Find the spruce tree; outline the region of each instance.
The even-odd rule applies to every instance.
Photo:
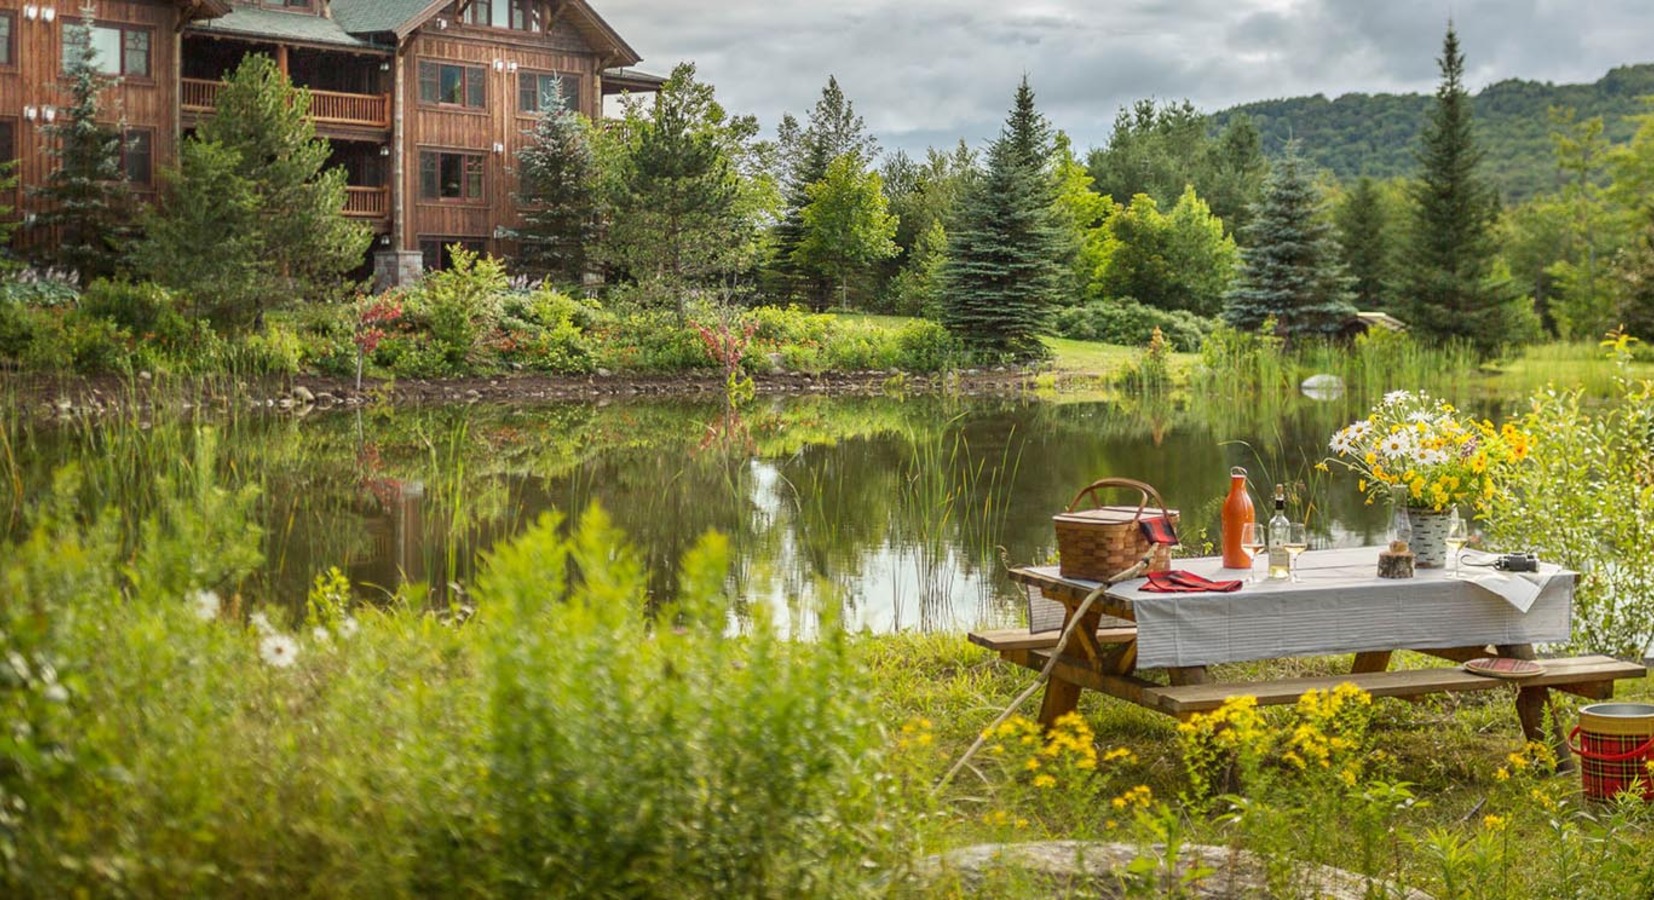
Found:
[[[1054,181],[1049,173],[1050,127],[1035,108],[1033,91],[1024,77],[1005,127],[987,151],[987,172],[970,186],[961,203],[958,228],[949,235],[949,256],[941,271],[944,294],[943,323],[979,356],[1021,360],[1042,358],[1047,352],[1039,337],[1049,330],[1049,318],[1063,294],[1067,274],[1064,262],[1067,246],[1055,207]]]
[[[771,278],[771,290],[784,295],[802,295],[814,308],[821,309],[828,303],[833,283],[824,273],[804,265],[795,252],[806,236],[802,210],[810,204],[809,188],[826,177],[828,166],[841,155],[854,154],[865,164],[871,164],[880,152],[876,140],[867,133],[863,118],[855,113],[853,103],[846,98],[835,78],[831,75],[803,128],[790,114],[784,116],[778,130],[784,213],[774,230],[776,265]]]
[[[598,237],[599,211],[598,166],[587,121],[579,114],[563,107],[560,84],[555,83],[554,94],[530,134],[530,142],[518,152],[519,191],[515,200],[524,209],[521,226],[513,232],[521,247],[517,263],[525,273],[578,283],[585,276],[589,251]]]
[[[149,237],[136,249],[137,265],[151,277],[189,293],[220,327],[233,330],[259,327],[264,310],[289,298],[316,298],[335,286],[342,275],[362,263],[372,237],[368,228],[343,217],[347,176],[343,167],[323,169],[332,151],[309,118],[309,93],[295,88],[268,57],[249,55],[225,81],[215,111],[180,148],[180,168],[166,176],[172,187],[162,208],[148,218]],[[217,261],[179,263],[192,254],[217,254]],[[218,221],[201,210],[223,208]]]
[[[1387,287],[1391,280],[1392,232],[1381,192],[1372,177],[1363,176],[1338,207],[1335,216],[1342,258],[1352,281],[1353,299],[1359,309],[1376,310],[1384,308],[1388,295]]]
[[[1463,341],[1489,356],[1504,344],[1516,312],[1507,279],[1494,278],[1495,243],[1493,230],[1499,211],[1496,189],[1478,172],[1483,155],[1475,144],[1470,96],[1463,83],[1464,62],[1455,30],[1449,24],[1439,62],[1442,78],[1436,93],[1436,103],[1423,130],[1418,155],[1421,172],[1411,191],[1413,204],[1407,263],[1398,309],[1415,334],[1438,342]]]
[[[1261,200],[1254,209],[1249,229],[1250,246],[1241,251],[1245,265],[1240,284],[1227,295],[1223,319],[1239,329],[1256,330],[1270,317],[1276,320],[1276,333],[1290,338],[1332,335],[1355,314],[1347,278],[1340,267],[1331,227],[1322,214],[1320,199],[1294,143],[1289,143],[1285,153],[1266,179]]]
[[[99,122],[100,107],[98,97],[107,79],[98,71],[92,37],[93,13],[88,6],[79,25],[68,25],[72,38],[65,42],[64,72],[71,100],[58,121],[42,127],[47,153],[58,161],[44,185],[31,191],[43,208],[32,224],[47,235],[34,254],[35,263],[65,269],[77,275],[83,284],[114,273],[119,258],[118,247],[127,234],[131,211],[129,189],[121,173],[119,129]]]

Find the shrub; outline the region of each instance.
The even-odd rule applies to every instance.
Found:
[[[681,324],[674,313],[663,311],[638,311],[615,317],[600,328],[593,345],[595,366],[647,373],[674,373],[710,368],[715,365],[695,331]]]
[[[399,333],[387,337],[380,342],[374,356],[374,361],[399,377],[422,378],[439,378],[457,374],[460,370],[451,361],[448,352],[428,335],[421,333]]]
[[[505,298],[496,346],[502,361],[519,364],[531,369],[560,373],[586,372],[591,369],[591,354],[587,346],[584,331],[596,317],[593,309],[549,287],[544,287],[531,293],[512,293]]]
[[[469,363],[471,355],[482,337],[491,333],[499,323],[502,295],[510,285],[502,261],[456,247],[453,251],[451,268],[430,273],[409,293],[408,310],[417,323],[428,329],[436,347],[443,353],[450,368],[462,372]]]
[[[1205,319],[1185,310],[1165,311],[1145,306],[1128,298],[1116,300],[1095,302],[1058,311],[1056,326],[1059,334],[1068,338],[1137,347],[1148,345],[1157,327],[1174,350],[1185,352],[1197,351],[1216,326],[1215,322]]]
[[[938,323],[930,320],[916,320],[903,326],[897,333],[897,367],[910,372],[938,372],[952,367],[962,350],[949,331]]]

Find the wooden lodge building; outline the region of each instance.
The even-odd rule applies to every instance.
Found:
[[[159,168],[174,161],[178,140],[212,112],[222,79],[249,53],[267,54],[299,86],[310,90],[312,118],[350,178],[345,214],[370,224],[376,233],[371,262],[380,284],[401,283],[445,262],[445,247],[456,243],[501,255],[511,255],[502,233],[516,222],[514,156],[558,82],[568,105],[596,119],[606,94],[657,90],[663,79],[631,70],[640,57],[584,0],[92,0],[97,65],[112,77],[100,107],[123,130],[122,169],[140,199],[154,199]],[[65,41],[82,19],[82,0],[0,0],[0,160],[18,159],[19,192],[10,204],[26,219],[34,202],[23,188],[43,183],[54,160],[42,151],[42,128],[70,101],[61,74]]]

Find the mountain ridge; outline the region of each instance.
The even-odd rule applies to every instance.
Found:
[[[1640,98],[1654,95],[1654,62],[1615,66],[1593,83],[1564,84],[1509,78],[1491,83],[1472,96],[1478,145],[1485,152],[1484,171],[1495,182],[1506,202],[1518,202],[1554,188],[1558,184],[1548,111],[1552,107],[1572,107],[1580,120],[1603,115],[1606,135],[1614,144],[1627,141],[1638,125],[1630,117],[1652,111]],[[1210,118],[1216,130],[1244,112],[1258,127],[1266,154],[1278,155],[1289,138],[1296,137],[1305,156],[1346,183],[1365,174],[1379,179],[1411,175],[1416,167],[1414,152],[1419,132],[1435,99],[1432,94],[1347,92],[1329,100],[1324,93],[1249,102],[1217,111]]]

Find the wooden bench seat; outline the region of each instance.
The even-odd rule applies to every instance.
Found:
[[[1291,704],[1310,690],[1329,690],[1348,682],[1377,697],[1415,698],[1431,693],[1489,690],[1512,684],[1524,687],[1551,687],[1597,700],[1612,697],[1614,681],[1641,678],[1647,674],[1644,666],[1602,656],[1585,656],[1539,660],[1545,671],[1533,677],[1512,681],[1475,675],[1456,667],[1389,671],[1276,680],[1265,682],[1210,683],[1173,686],[1140,686],[1140,703],[1180,717],[1216,709],[1229,697],[1254,696],[1260,705]]]
[[[973,643],[993,651],[1041,650],[1055,647],[1060,637],[1060,631],[1033,633],[1024,628],[1008,629],[970,633],[967,638]],[[1096,633],[1098,643],[1105,645],[1125,643],[1136,639],[1136,626],[1100,628]]]

